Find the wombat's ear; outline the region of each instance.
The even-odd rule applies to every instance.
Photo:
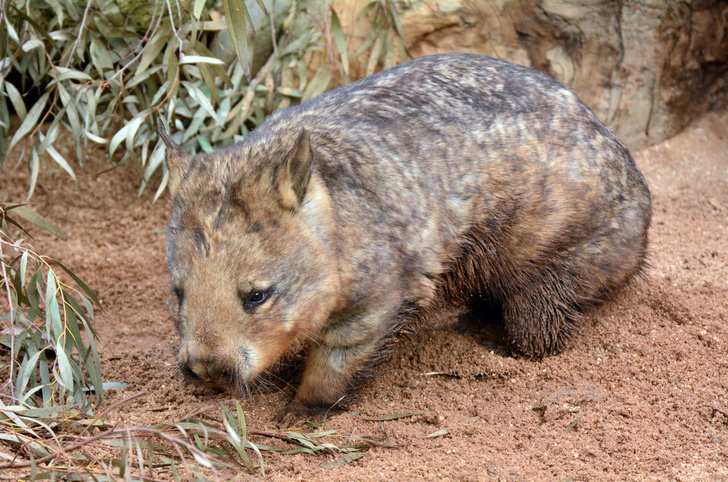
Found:
[[[304,129],[302,129],[293,147],[290,151],[284,164],[279,179],[279,191],[283,205],[294,210],[298,208],[302,203],[308,187],[313,167],[313,153],[308,132]]]
[[[169,181],[168,183],[170,191],[173,197],[176,196],[180,180],[185,177],[193,156],[185,152],[168,134],[163,120],[160,116],[158,119],[158,134],[160,138],[164,143],[166,147],[166,163],[169,173]]]

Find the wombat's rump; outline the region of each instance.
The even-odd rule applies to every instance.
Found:
[[[570,339],[580,313],[627,283],[643,266],[651,208],[648,187],[626,148],[574,94],[542,73],[490,57],[465,54],[447,54],[416,59],[274,114],[241,143],[211,154],[190,157],[160,128],[166,146],[173,208],[168,231],[167,252],[174,296],[173,313],[183,341],[178,358],[183,372],[196,381],[245,387],[304,338],[313,341],[291,411],[330,407],[346,394],[354,378],[376,357],[384,339],[405,320],[441,301],[461,304],[484,298],[501,305],[507,340],[513,350],[535,357],[561,350]]]

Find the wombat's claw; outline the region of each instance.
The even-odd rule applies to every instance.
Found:
[[[277,413],[274,419],[276,423],[282,426],[286,426],[294,424],[296,422],[321,412],[317,410],[313,410],[297,402],[291,402],[282,410]]]
[[[279,426],[289,426],[300,418],[301,413],[295,410],[290,410],[291,405],[288,405],[287,407],[280,411],[275,415],[274,420]]]
[[[291,425],[301,420],[316,416],[323,416],[331,412],[331,407],[325,406],[307,406],[294,401],[287,405],[284,409],[277,413],[274,419],[275,422],[282,426]]]

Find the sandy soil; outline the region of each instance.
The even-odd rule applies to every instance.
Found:
[[[389,479],[593,480],[597,479],[728,480],[728,192],[728,112],[709,114],[674,139],[633,153],[655,196],[648,277],[619,298],[595,312],[570,350],[539,362],[509,357],[503,350],[498,326],[482,327],[458,323],[458,313],[446,313],[400,347],[402,351],[382,367],[382,374],[364,386],[347,413],[329,417],[322,428],[343,434],[372,435],[400,446],[395,449],[375,448],[349,465],[324,469],[331,456],[265,454],[266,471],[272,479],[336,480]],[[152,191],[137,198],[139,178],[130,164],[110,173],[96,174],[108,167],[100,161],[88,163],[75,184],[50,164],[43,178],[47,191],[39,187],[30,205],[59,226],[70,238],[65,243],[35,230],[37,247],[60,259],[97,290],[106,310],[97,317],[106,380],[128,382],[127,388],[108,392],[111,402],[144,391],[146,395],[122,407],[111,420],[131,424],[149,424],[172,421],[208,402],[229,400],[231,395],[187,385],[177,373],[175,358],[178,339],[166,313],[169,285],[164,250],[164,235],[154,232],[165,226],[169,205],[167,197],[151,205]],[[278,429],[272,418],[292,394],[290,389],[242,399],[251,430]],[[0,175],[0,195],[17,202],[27,191],[25,172],[6,169]],[[367,421],[367,417],[404,412],[418,415],[392,421]],[[255,437],[251,440],[269,444],[282,443]],[[445,435],[426,437],[444,428]]]

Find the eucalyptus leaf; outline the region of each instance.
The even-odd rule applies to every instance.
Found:
[[[278,89],[278,90],[280,94],[290,97],[299,98],[303,97],[303,92],[297,89],[290,87],[282,87]]]
[[[84,130],[84,136],[89,139],[96,143],[101,144],[106,144],[110,141],[102,137],[96,135],[87,130]]]
[[[23,44],[21,48],[23,51],[27,53],[36,48],[43,47],[43,42],[37,39],[31,39]]]
[[[210,64],[211,69],[212,69],[216,76],[220,78],[226,85],[230,86],[234,85],[228,74],[226,70],[221,65],[215,64]],[[194,51],[204,57],[216,58],[212,52],[204,45],[200,42],[197,42],[194,46]]]
[[[370,33],[362,44],[354,53],[350,58],[353,59],[357,57],[364,52],[368,50],[379,36],[382,31],[383,27],[383,20],[382,17],[376,18],[370,30]],[[371,2],[375,4],[378,2]]]
[[[155,148],[152,153],[148,161],[144,174],[144,180],[148,181],[159,166],[163,164],[164,160],[164,150],[160,142]]]
[[[21,285],[25,285],[25,282],[29,252],[25,250],[21,256],[21,259],[19,269],[19,273],[20,281]]]
[[[58,260],[53,260],[55,264],[61,267],[81,288],[96,304],[97,306],[101,307],[101,304],[94,292],[74,273],[67,267]]]
[[[222,65],[226,65],[223,61],[219,59],[211,57],[190,55],[185,55],[179,62],[180,65],[187,64],[203,63],[207,64]]]
[[[362,10],[356,19],[360,20],[364,18],[369,12],[371,10],[379,5],[379,1],[377,0],[372,0],[374,1],[369,2]]]
[[[65,108],[65,114],[71,126],[71,131],[74,137],[77,138],[81,136],[83,132],[78,114],[77,108],[78,102],[74,99],[73,99],[63,84],[59,84],[58,89],[62,104]],[[63,116],[57,115],[55,120],[61,120]]]
[[[198,143],[199,143],[204,153],[210,153],[214,152],[214,150],[210,143],[203,137],[201,136],[197,136]]]
[[[9,150],[13,148],[17,143],[21,139],[37,127],[38,120],[45,110],[50,93],[46,92],[35,103],[28,112],[23,121],[14,135],[8,147]]]
[[[44,0],[49,4],[53,10],[57,19],[59,27],[63,28],[62,27],[64,18],[64,10],[61,6],[58,0]]]
[[[331,8],[331,27],[337,49],[341,57],[341,63],[344,73],[348,77],[349,75],[349,62],[345,39],[342,26],[339,18],[334,8]]]
[[[45,134],[39,131],[39,136],[41,140],[40,144],[35,143],[34,148],[36,145],[39,155],[45,153],[49,146],[57,139],[59,131],[60,122],[62,117],[65,113],[67,109],[64,107],[58,115],[54,116],[54,120],[48,128]]]
[[[59,350],[55,353],[57,354],[58,368],[58,381],[68,390],[72,389],[74,385],[74,381],[73,372],[70,360],[64,350]]]
[[[249,16],[247,9],[243,0],[223,0],[223,4],[225,15],[225,19],[239,60],[248,76],[249,70],[250,59],[248,54],[246,18]]]
[[[366,69],[366,75],[369,76],[374,73],[379,62],[380,57],[384,43],[388,34],[386,30],[383,29],[380,35],[376,39],[372,48]]]
[[[206,88],[209,92],[212,104],[216,105],[220,105],[220,95],[209,65],[202,63],[196,65],[203,79]]]
[[[405,40],[404,30],[403,30],[399,16],[392,7],[391,9],[390,7],[388,16],[394,28],[397,35],[401,40]]]
[[[95,38],[91,43],[89,52],[92,61],[99,74],[103,74],[104,71],[109,70],[113,70],[113,64],[108,52],[99,39]]]
[[[83,72],[68,68],[57,66],[56,70],[58,74],[57,80],[60,82],[71,79],[87,81],[91,81],[92,79],[89,75]]]
[[[21,95],[15,86],[10,82],[0,82],[0,85],[4,85],[5,91],[10,99],[11,103],[12,103],[16,113],[21,120],[23,120],[27,113],[24,102]]]
[[[63,156],[52,146],[48,146],[47,151],[51,156],[55,162],[61,166],[72,178],[75,182],[76,178],[75,173]]]
[[[199,20],[202,12],[205,6],[206,0],[194,0],[193,13],[194,17]]]
[[[144,72],[152,63],[161,52],[169,39],[169,37],[172,32],[171,23],[165,22],[156,32],[145,47],[140,61],[135,73],[136,76]]]
[[[63,322],[61,318],[58,302],[57,293],[57,287],[55,283],[55,278],[52,272],[48,270],[48,283],[46,289],[45,299],[46,319],[46,331],[56,342],[58,338],[64,331]]]
[[[34,145],[31,150],[31,158],[30,167],[31,171],[30,184],[30,189],[28,195],[28,200],[32,195],[36,186],[40,167],[39,156]]]
[[[20,205],[12,208],[11,212],[34,224],[39,227],[48,231],[60,238],[65,240],[66,236],[53,224],[47,219],[26,206]]]
[[[119,145],[122,142],[126,140],[131,136],[133,139],[133,133],[134,135],[144,119],[142,116],[137,116],[125,125],[112,137],[109,148],[110,156],[113,155]]]
[[[38,362],[43,351],[36,350],[30,357],[26,357],[21,364],[15,381],[16,389],[17,390],[16,397],[24,392]]]
[[[217,124],[222,125],[210,101],[198,87],[192,83],[187,81],[182,81],[181,83],[186,89],[189,94],[193,99],[197,101],[200,106],[207,111]]]
[[[262,11],[263,11],[264,15],[268,16],[269,14],[263,1],[264,0],[256,0],[256,2]]]
[[[161,196],[164,192],[168,183],[169,179],[169,175],[168,171],[164,168],[164,173],[161,181],[159,187],[158,187],[153,199],[153,202],[156,202]]]
[[[302,101],[305,101],[322,93],[328,88],[332,77],[326,65],[322,65],[307,86],[302,96]]]

